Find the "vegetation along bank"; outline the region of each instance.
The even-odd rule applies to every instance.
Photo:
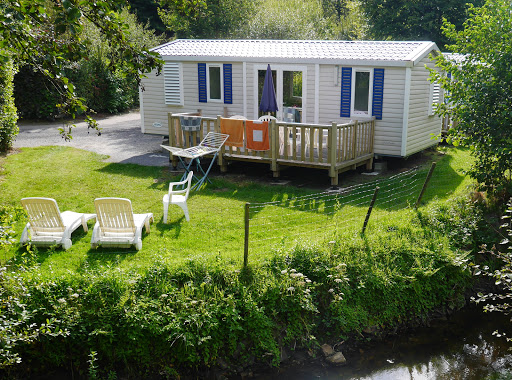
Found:
[[[459,176],[445,176],[448,169],[458,173],[468,158],[467,151],[449,149],[439,158],[437,184],[427,190],[425,204],[416,211],[410,207],[386,213],[361,236],[350,231],[341,231],[329,243],[305,238],[290,246],[278,244],[251,261],[248,268],[241,269],[241,252],[231,255],[196,244],[194,254],[180,255],[180,233],[173,230],[183,224],[181,235],[186,236],[189,223],[173,221],[170,228],[157,222],[150,235],[145,236],[143,250],[138,252],[101,251],[91,250],[86,235],[75,237],[73,247],[68,251],[20,247],[16,242],[9,244],[9,238],[17,240],[26,220],[16,201],[27,192],[37,192],[40,183],[59,183],[53,176],[66,175],[50,170],[42,176],[32,171],[32,180],[13,175],[38,160],[42,166],[65,162],[76,169],[67,182],[81,183],[83,191],[79,198],[64,185],[45,188],[64,205],[80,203],[80,208],[89,208],[88,198],[106,191],[122,191],[114,183],[132,182],[129,196],[134,204],[154,209],[161,207],[161,190],[167,182],[164,168],[145,168],[146,178],[137,165],[105,164],[98,155],[67,148],[50,147],[25,150],[2,159],[2,243],[5,249],[0,272],[1,374],[13,378],[25,378],[43,373],[66,373],[81,378],[125,378],[174,377],[219,371],[228,376],[256,365],[279,366],[285,355],[304,349],[314,356],[321,355],[320,345],[346,342],[336,349],[342,351],[362,339],[384,335],[407,326],[425,322],[434,314],[443,314],[463,306],[473,283],[469,262],[487,258],[476,253],[481,241],[492,242],[493,237],[487,234],[482,206],[467,197],[466,181]],[[192,197],[192,202],[228,202],[223,207],[243,208],[242,204],[252,196],[260,200],[300,193],[296,188],[271,188],[248,181],[233,183],[228,179],[215,178],[213,183]],[[198,209],[189,224],[201,222],[201,211],[192,204],[191,210]],[[109,176],[118,176],[125,181],[115,181]],[[28,183],[33,183],[31,190],[23,188]]]

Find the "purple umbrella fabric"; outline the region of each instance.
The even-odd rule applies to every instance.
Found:
[[[262,92],[261,101],[259,107],[260,111],[265,112],[274,112],[278,110],[276,98],[272,76],[272,72],[269,63],[268,65],[264,81],[263,91]]]

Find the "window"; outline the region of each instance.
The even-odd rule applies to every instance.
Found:
[[[435,82],[430,84],[430,98],[428,114],[430,116],[434,115],[435,109],[436,109],[436,105],[440,103],[441,97],[441,88],[439,82]]]
[[[223,81],[222,71],[220,65],[208,65],[207,77],[208,89],[208,101],[222,101],[223,99],[222,95]]]
[[[215,102],[223,102],[226,104],[232,104],[233,102],[232,64],[214,64],[198,63],[198,88],[199,102],[205,103],[210,101]]]
[[[341,86],[340,109],[340,117],[347,118],[362,116],[374,116],[378,120],[382,120],[384,93],[384,68],[364,69],[360,69],[349,67],[341,67]]]
[[[174,105],[183,105],[182,77],[181,63],[165,63],[163,68],[164,80],[164,90],[165,104]]]
[[[370,85],[372,76],[370,71],[361,71],[355,70],[354,74],[353,97],[353,104],[352,115],[365,115],[369,116],[371,107],[371,89]]]

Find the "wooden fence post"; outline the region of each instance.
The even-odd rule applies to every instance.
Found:
[[[415,204],[414,208],[417,209],[427,187],[432,175],[434,170],[436,166],[436,162],[433,162],[431,166],[430,170],[426,178],[421,191]]]
[[[244,248],[244,265],[243,263],[244,268],[246,268],[248,264],[249,239],[249,231],[250,211],[250,203],[247,202],[245,205],[244,221],[245,225],[245,229]]]
[[[370,205],[366,216],[361,234],[362,235],[364,235],[369,219],[375,202],[376,200],[379,189],[378,185],[375,189]]]

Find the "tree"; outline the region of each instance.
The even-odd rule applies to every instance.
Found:
[[[259,8],[237,34],[241,37],[255,39],[323,39],[327,37],[328,31],[328,22],[323,16],[322,3],[318,0],[292,0],[284,2],[277,0],[264,0]]]
[[[16,64],[30,64],[40,70],[56,84],[56,88],[62,88],[66,99],[59,107],[74,118],[79,111],[86,111],[87,108],[75,93],[75,87],[66,76],[64,71],[71,63],[87,57],[87,49],[80,36],[84,23],[89,22],[98,27],[101,33],[115,49],[116,54],[110,58],[109,70],[119,71],[126,75],[132,75],[139,82],[143,74],[155,68],[161,68],[162,63],[157,54],[135,46],[126,36],[126,25],[118,13],[127,5],[126,0],[98,0],[93,2],[88,0],[3,0],[0,6],[0,64],[5,64],[12,57]]]
[[[423,40],[434,41],[441,49],[448,42],[441,30],[444,17],[452,22],[456,27],[460,27],[466,18],[466,4],[471,3],[476,6],[480,6],[484,0],[361,0],[362,7],[369,21],[371,35],[376,39],[415,40]]]
[[[512,6],[509,0],[489,0],[480,8],[471,6],[469,10],[470,17],[464,24],[464,29],[458,32],[455,25],[446,21],[443,31],[454,43],[449,46],[450,50],[461,54],[457,60],[445,55],[439,55],[436,59],[436,64],[446,75],[431,70],[431,80],[439,82],[447,94],[450,103],[440,105],[437,110],[438,115],[451,117],[455,122],[449,133],[449,141],[471,148],[475,161],[468,173],[478,181],[483,189],[494,195],[504,197],[511,189],[512,147]]]
[[[163,22],[176,37],[183,38],[228,38],[245,23],[250,14],[256,6],[257,2],[250,0],[160,0],[159,14]]]
[[[357,1],[347,0],[290,0],[285,2],[277,0],[263,0],[258,8],[235,35],[240,38],[263,39],[338,39],[351,40],[364,38],[366,25]]]
[[[159,33],[166,33],[166,28],[158,14],[158,0],[127,0],[130,4],[132,13],[136,14],[138,19],[140,23],[144,24],[149,23],[149,27]]]

